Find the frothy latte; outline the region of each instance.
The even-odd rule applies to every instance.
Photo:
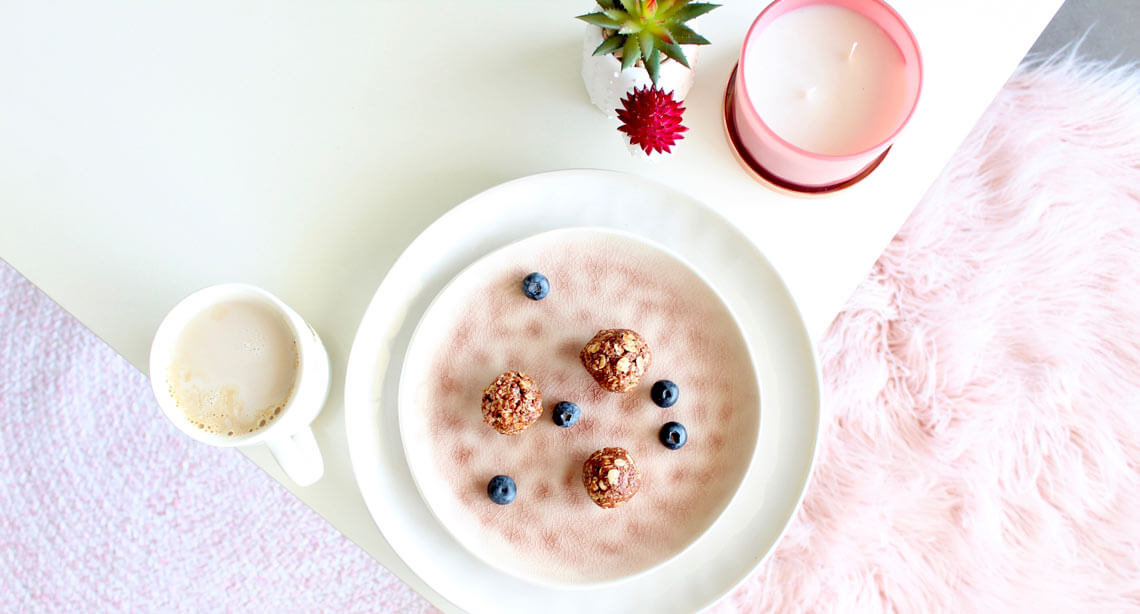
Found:
[[[224,436],[241,436],[253,433],[268,425],[279,416],[293,393],[299,365],[297,342],[288,324],[275,309],[256,299],[236,299],[215,305],[192,318],[181,332],[174,347],[167,373],[167,383],[170,396],[189,421],[204,431]]]

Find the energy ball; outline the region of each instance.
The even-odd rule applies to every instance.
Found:
[[[600,507],[607,509],[618,507],[631,499],[639,490],[641,483],[640,473],[627,451],[619,447],[607,447],[593,453],[583,464],[583,484],[592,501]]]
[[[500,375],[483,391],[482,404],[482,412],[484,421],[501,434],[512,435],[520,433],[538,420],[542,412],[542,396],[537,384],[530,376],[518,371],[509,371]]]
[[[632,390],[637,386],[652,363],[652,353],[643,337],[634,331],[626,329],[608,329],[599,331],[584,347],[578,356],[582,364],[600,386],[607,391],[623,393]]]

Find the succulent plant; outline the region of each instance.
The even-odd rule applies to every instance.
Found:
[[[704,45],[710,42],[684,23],[708,12],[721,5],[705,2],[693,2],[689,0],[597,0],[600,11],[581,15],[576,18],[601,28],[608,35],[593,52],[594,56],[620,53],[623,70],[635,65],[639,60],[643,60],[652,82],[657,83],[662,54],[689,68],[688,62],[681,45],[689,44]]]
[[[684,106],[675,100],[671,92],[665,92],[655,87],[646,87],[632,90],[621,102],[623,106],[616,112],[621,123],[618,130],[626,134],[631,145],[638,146],[648,155],[654,153],[669,153],[676,142],[684,137],[682,133],[689,129],[681,124]]]

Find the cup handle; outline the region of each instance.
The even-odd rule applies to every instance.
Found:
[[[279,465],[290,478],[294,482],[300,486],[307,486],[313,484],[323,476],[324,470],[323,458],[310,425],[304,429],[294,434],[265,441],[268,447]]]

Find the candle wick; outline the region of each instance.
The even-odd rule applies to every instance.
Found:
[[[859,44],[859,41],[854,41],[851,46],[847,57],[848,61],[852,60],[854,54]]]
[[[809,102],[813,102],[817,97],[817,86],[811,86],[805,90],[801,91],[801,98]]]

